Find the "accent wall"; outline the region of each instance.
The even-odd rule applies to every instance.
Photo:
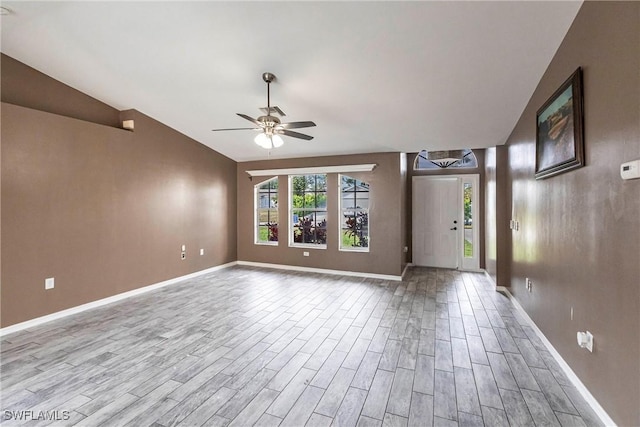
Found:
[[[499,221],[497,240],[511,240],[511,257],[504,261],[498,252],[497,263],[509,262],[511,292],[593,395],[617,424],[628,426],[640,424],[640,180],[622,181],[619,170],[622,163],[640,158],[640,2],[587,2],[583,5],[507,142],[508,158],[505,189],[510,196],[498,201],[498,206],[520,222],[519,230],[508,231],[507,217]],[[587,166],[542,180],[534,180],[536,111],[579,66],[583,68],[585,149]],[[577,331],[590,331],[594,336],[594,353],[578,347],[576,337]],[[532,281],[532,292],[525,290],[525,277]]]
[[[120,112],[8,57],[2,55],[1,230],[2,290],[1,323],[4,327],[236,260],[236,162],[137,111]],[[135,130],[131,132],[114,126],[129,118],[134,120]],[[45,278],[55,278],[55,289],[45,290]],[[181,259],[181,245],[186,245],[186,259]],[[34,86],[41,97],[33,95]]]

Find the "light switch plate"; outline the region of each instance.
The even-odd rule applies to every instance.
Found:
[[[51,277],[53,278],[46,278],[45,281],[45,290],[49,290],[54,288],[55,284],[55,278]]]

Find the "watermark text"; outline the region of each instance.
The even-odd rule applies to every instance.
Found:
[[[35,411],[33,410],[3,410],[3,419],[6,420],[29,421],[65,421],[70,419],[70,411],[66,410]]]

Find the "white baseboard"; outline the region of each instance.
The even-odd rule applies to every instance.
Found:
[[[245,261],[237,261],[237,265],[277,269],[305,272],[318,273],[334,275],[342,275],[346,276],[370,278],[397,281],[402,281],[402,276],[380,274],[359,272],[336,270],[316,268],[296,266]]]
[[[164,281],[122,293],[109,297],[67,309],[23,322],[0,329],[0,337],[36,326],[95,308],[118,301],[138,295],[170,285],[182,281],[236,265],[236,261],[220,265],[196,272]]]
[[[614,422],[578,377],[537,326],[517,300],[510,292],[508,288],[501,286],[497,286],[496,290],[506,294],[516,308],[527,322],[533,329],[551,354],[560,366],[569,379],[598,416],[605,426],[616,426]]]

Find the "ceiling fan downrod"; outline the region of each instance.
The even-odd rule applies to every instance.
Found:
[[[267,83],[267,117],[271,116],[270,97],[270,83],[275,80],[276,76],[273,74],[269,72],[265,72],[262,76],[263,80]]]

